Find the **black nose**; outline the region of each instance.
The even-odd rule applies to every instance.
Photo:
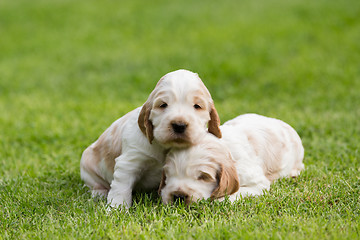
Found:
[[[183,123],[172,123],[172,127],[175,133],[184,133],[187,127],[187,124]]]
[[[173,201],[176,202],[181,203],[185,202],[186,198],[186,196],[181,194],[174,194],[173,197]]]

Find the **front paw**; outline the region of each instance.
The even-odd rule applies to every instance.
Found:
[[[117,184],[112,183],[111,188],[108,194],[107,198],[107,202],[109,207],[115,209],[121,208],[122,209],[128,209],[131,207],[132,201],[132,188],[131,188],[127,186],[123,186],[119,184],[115,185]]]
[[[126,210],[130,208],[132,203],[132,201],[131,194],[121,195],[113,195],[110,191],[107,199],[108,209],[110,211],[113,209],[124,209]]]

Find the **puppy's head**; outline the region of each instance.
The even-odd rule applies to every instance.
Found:
[[[188,204],[195,202],[201,199],[215,199],[230,195],[238,191],[239,187],[239,178],[230,152],[224,144],[218,139],[209,134],[198,144],[186,149],[173,149],[168,153],[159,190],[162,200],[164,204],[172,203],[178,201],[182,201]]]
[[[141,130],[147,137],[150,142],[154,139],[163,146],[168,147],[187,147],[195,144],[197,140],[206,132],[206,127],[208,127],[208,131],[219,138],[221,138],[221,132],[219,128],[220,124],[220,120],[209,92],[197,74],[186,70],[178,70],[169,73],[161,78],[143,106],[139,116],[138,123]]]

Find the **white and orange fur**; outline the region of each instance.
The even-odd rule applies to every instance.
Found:
[[[171,148],[186,148],[196,144],[198,139],[207,131],[218,137],[222,137],[219,127],[220,121],[209,92],[197,74],[186,70],[179,70],[169,73],[161,78],[143,106],[134,110],[117,120],[92,144],[83,152],[80,164],[81,178],[90,189],[94,197],[98,195],[106,197],[111,207],[130,207],[132,202],[132,191],[137,188],[146,189],[158,188],[161,177],[161,173],[167,151]]]
[[[304,168],[303,160],[304,150],[300,137],[294,129],[282,121],[254,114],[243,114],[227,122],[220,127],[222,134],[222,139],[216,138],[209,134],[204,134],[197,144],[186,149],[173,149],[167,154],[161,184],[159,190],[162,200],[166,204],[171,203],[179,199],[188,204],[199,200],[208,198],[222,200],[227,196],[231,202],[241,197],[261,195],[265,190],[269,190],[271,183],[277,179],[285,177],[297,177]]]

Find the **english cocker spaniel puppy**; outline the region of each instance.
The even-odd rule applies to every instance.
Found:
[[[117,120],[92,144],[83,152],[80,165],[82,179],[91,190],[93,196],[99,195],[107,197],[107,200],[111,207],[130,207],[132,202],[132,192],[133,188],[147,189],[158,188],[161,178],[161,173],[166,153],[171,147],[184,148],[197,144],[198,139],[207,131],[217,137],[221,138],[221,132],[219,128],[220,121],[209,92],[197,74],[186,70],[178,70],[167,74],[161,78],[143,106],[134,110]]]
[[[242,196],[261,195],[264,190],[269,190],[272,182],[278,178],[287,177],[296,177],[304,167],[303,161],[304,149],[300,138],[294,129],[282,121],[254,114],[245,114],[227,122],[220,127],[223,136],[221,140],[209,134],[204,134],[197,144],[185,149],[172,149],[167,155],[159,190],[163,203],[167,204],[177,201],[182,201],[188,204],[199,200],[208,198],[222,200],[228,195],[231,202]]]

